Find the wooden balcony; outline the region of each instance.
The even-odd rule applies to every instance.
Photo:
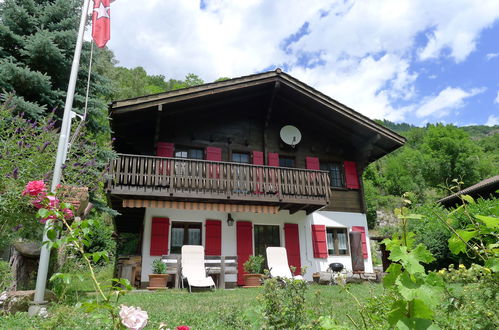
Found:
[[[242,204],[271,205],[287,210],[293,213],[299,210],[304,210],[308,213],[312,212],[327,205],[330,201],[329,174],[325,171],[263,166],[213,161],[118,154],[118,158],[113,161],[109,169],[108,192],[112,195],[119,198],[132,198],[164,200]]]

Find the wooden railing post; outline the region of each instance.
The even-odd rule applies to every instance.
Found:
[[[108,170],[109,179],[106,186],[109,191],[116,189],[120,193],[130,189],[131,196],[135,190],[149,193],[153,196],[162,196],[175,197],[176,192],[183,197],[193,194],[199,198],[205,197],[212,200],[220,199],[224,200],[229,199],[245,201],[256,201],[260,199],[265,203],[286,200],[286,203],[309,204],[328,203],[330,196],[329,176],[327,172],[316,170],[311,170],[222,162],[135,155],[120,155],[110,163]]]

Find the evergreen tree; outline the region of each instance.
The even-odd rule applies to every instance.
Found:
[[[15,107],[18,114],[23,112],[28,116],[35,119],[45,115],[55,109],[57,114],[62,115],[77,36],[82,1],[72,0],[5,0],[0,5],[0,90],[13,94],[11,102]],[[95,132],[105,130],[108,126],[105,120],[105,110],[106,106],[103,99],[111,95],[109,80],[97,71],[92,70],[88,119],[88,127]],[[90,43],[86,42],[83,48],[73,107],[77,112],[83,113],[84,100],[90,52]],[[94,56],[97,62],[102,52],[96,48]]]

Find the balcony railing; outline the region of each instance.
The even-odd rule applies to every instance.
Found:
[[[108,182],[108,190],[111,194],[175,200],[203,201],[260,203],[278,205],[283,209],[312,211],[328,204],[330,197],[330,186],[328,173],[324,171],[277,167],[262,166],[246,164],[200,160],[119,154],[110,167],[110,178]]]

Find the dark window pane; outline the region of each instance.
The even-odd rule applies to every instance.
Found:
[[[340,163],[321,163],[321,170],[328,171],[329,173],[330,179],[330,183],[331,187],[344,187],[343,172],[343,168]]]
[[[239,153],[235,152],[233,153],[232,154],[232,160],[233,162],[242,163],[249,163],[249,154],[247,153]]]
[[[203,150],[201,149],[190,149],[189,152],[189,158],[194,159],[203,159]]]
[[[295,162],[294,158],[286,157],[280,157],[279,160],[279,166],[282,167],[295,167]]]
[[[177,222],[172,222],[171,237],[170,249],[170,253],[181,253],[181,249],[183,245],[202,245],[201,237],[201,223]]]

